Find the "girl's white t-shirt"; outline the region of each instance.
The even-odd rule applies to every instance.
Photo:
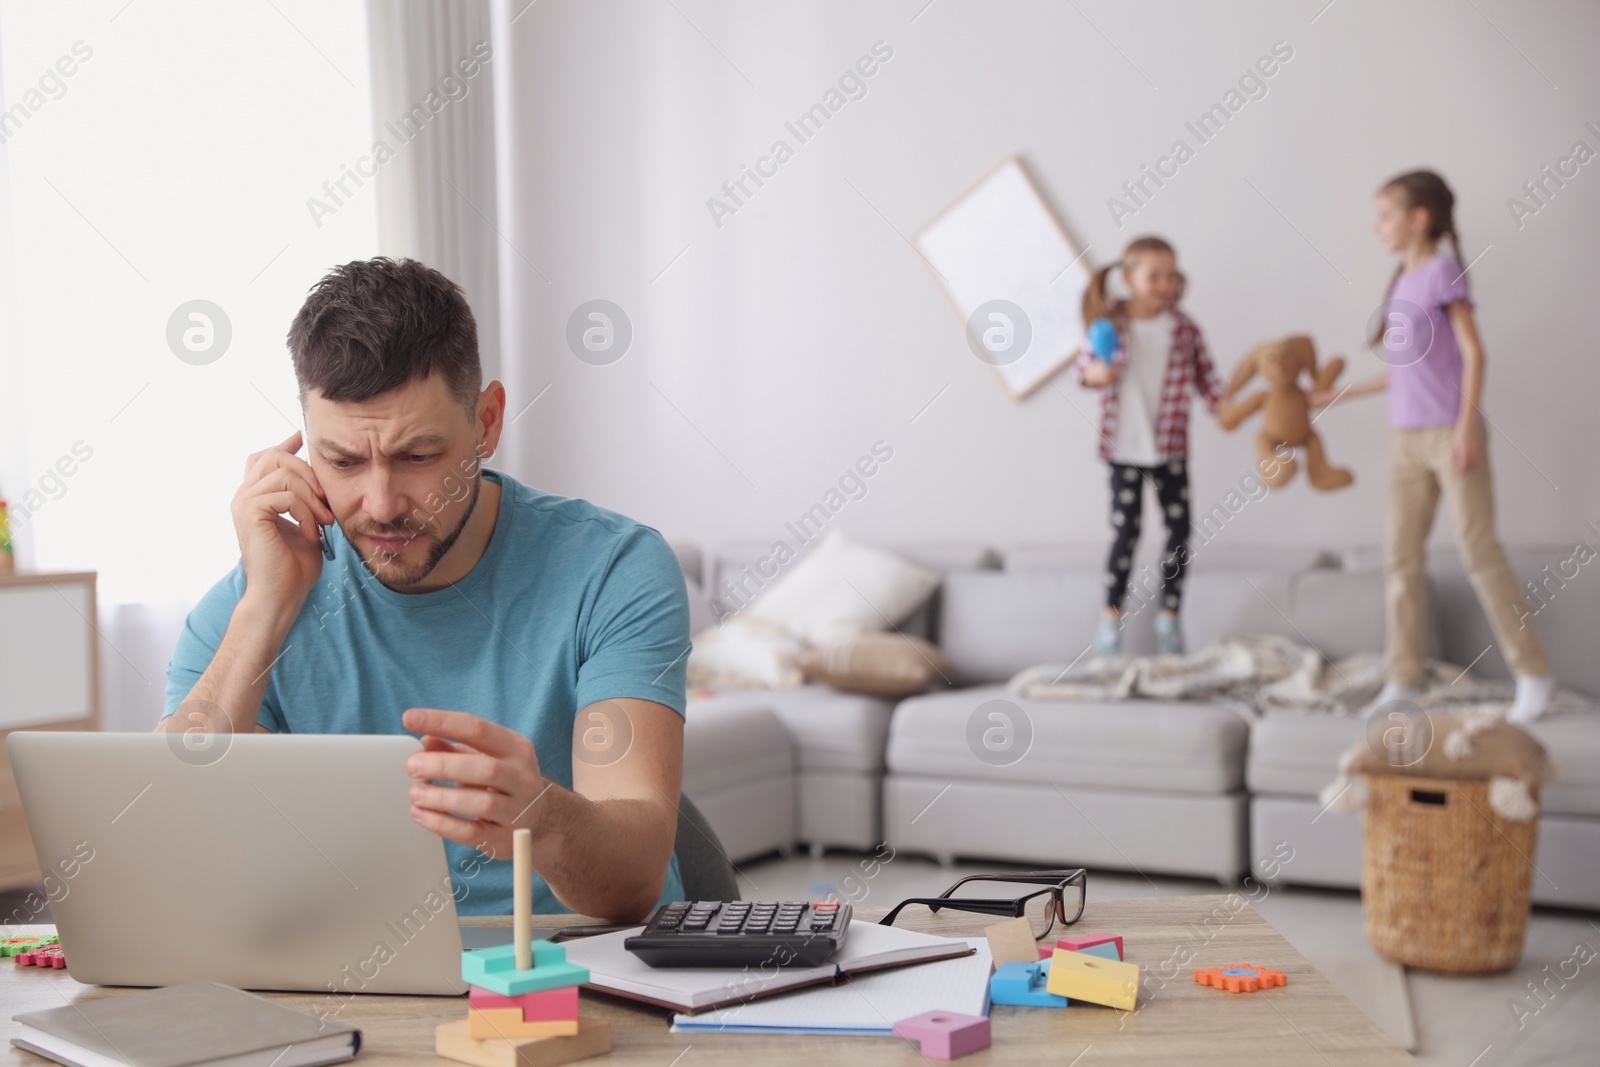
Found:
[[[1163,385],[1173,345],[1174,321],[1169,310],[1147,319],[1128,319],[1125,339],[1126,359],[1118,380],[1119,399],[1117,424],[1112,443],[1117,462],[1143,466],[1155,466],[1162,462],[1157,447],[1155,431]]]

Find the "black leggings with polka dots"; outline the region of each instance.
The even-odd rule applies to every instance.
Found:
[[[1177,611],[1181,603],[1183,580],[1189,557],[1187,544],[1190,532],[1189,490],[1186,463],[1182,457],[1178,457],[1156,467],[1110,463],[1112,544],[1108,559],[1106,579],[1108,607],[1121,611],[1128,591],[1133,554],[1141,532],[1143,492],[1142,479],[1147,479],[1155,486],[1167,529],[1166,551],[1159,570],[1160,604],[1166,610]],[[1156,592],[1157,575],[1143,574],[1137,584],[1136,594],[1143,603]]]

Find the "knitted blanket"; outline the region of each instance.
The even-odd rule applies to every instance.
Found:
[[[1048,664],[1023,669],[1008,682],[1010,692],[1032,699],[1102,702],[1123,699],[1228,702],[1259,716],[1283,711],[1358,716],[1374,701],[1386,678],[1382,654],[1364,653],[1329,661],[1309,645],[1279,635],[1226,638],[1192,654],[1177,656],[1091,656],[1067,666]],[[1512,701],[1512,682],[1484,680],[1453,664],[1429,660],[1424,695],[1414,702],[1422,709],[1491,712],[1501,716]],[[1560,688],[1549,712],[1600,710],[1591,700],[1569,689]]]

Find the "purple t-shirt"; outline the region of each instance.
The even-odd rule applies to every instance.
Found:
[[[1448,317],[1447,307],[1461,300],[1472,306],[1465,275],[1457,259],[1438,253],[1431,260],[1397,278],[1385,310],[1386,334],[1378,354],[1389,364],[1389,404],[1391,425],[1400,429],[1451,425],[1456,421],[1462,401],[1462,356]]]

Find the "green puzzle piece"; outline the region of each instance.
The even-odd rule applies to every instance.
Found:
[[[532,944],[534,968],[526,971],[517,971],[515,963],[515,946],[509,944],[485,949],[469,950],[462,953],[462,980],[503,996],[515,996],[589,982],[589,969],[566,962],[565,951],[562,946],[546,940],[534,940]]]

